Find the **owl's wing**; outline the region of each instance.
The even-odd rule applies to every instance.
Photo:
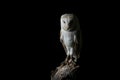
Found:
[[[81,43],[80,36],[81,38],[80,34],[80,31],[77,31],[75,39],[75,44],[76,54],[79,59],[80,55],[81,47]]]
[[[80,52],[81,50],[83,45],[82,36],[82,31],[80,31]]]
[[[64,46],[63,38],[64,38],[61,31],[60,32],[60,42],[61,42],[64,49],[67,54],[67,50],[65,44]]]

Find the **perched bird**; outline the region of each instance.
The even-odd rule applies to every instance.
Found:
[[[72,61],[77,62],[77,61],[80,56],[80,26],[79,21],[76,15],[72,14],[65,14],[61,15],[60,21],[61,25],[60,34],[60,42],[61,42],[63,46],[67,56],[65,60],[65,62],[71,62]]]

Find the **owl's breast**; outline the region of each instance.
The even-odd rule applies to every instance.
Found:
[[[75,33],[73,32],[64,32],[64,40],[63,40],[65,45],[71,47],[73,47],[74,43],[74,37]]]
[[[69,47],[73,47],[74,43],[72,40],[64,40],[64,44]]]

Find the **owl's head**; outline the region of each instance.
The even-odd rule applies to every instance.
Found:
[[[76,30],[76,28],[80,27],[79,26],[79,22],[77,17],[73,14],[63,14],[61,17],[61,21],[60,19],[61,23],[61,28],[67,31]]]

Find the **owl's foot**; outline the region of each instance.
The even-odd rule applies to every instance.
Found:
[[[68,63],[70,63],[74,60],[71,59],[69,59]]]
[[[78,58],[75,56],[72,57],[72,58],[75,63],[77,63]]]
[[[77,62],[77,59],[74,59],[74,62]]]
[[[68,62],[68,58],[66,58],[61,64],[61,66],[63,66],[67,64]]]
[[[64,62],[67,64],[69,61],[70,56],[67,56]]]
[[[69,59],[68,63],[70,63],[74,62],[74,59],[72,55],[70,55],[70,59]]]
[[[66,65],[68,63],[68,59],[66,58],[64,62]]]
[[[73,61],[73,59],[70,59],[68,64],[70,65],[73,64],[71,65],[76,65],[76,62]]]

